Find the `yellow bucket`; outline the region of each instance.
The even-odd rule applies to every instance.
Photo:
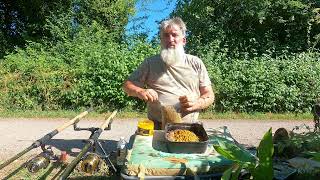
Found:
[[[139,135],[148,136],[152,136],[154,132],[154,122],[148,119],[141,119],[143,120],[139,120],[138,125],[137,134]]]

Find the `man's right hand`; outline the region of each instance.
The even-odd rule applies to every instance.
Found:
[[[145,101],[149,101],[151,102],[158,101],[158,96],[157,92],[152,89],[142,89],[137,92],[137,97]]]
[[[126,93],[130,96],[134,96],[139,98],[145,101],[149,101],[151,102],[158,101],[158,94],[155,90],[151,89],[144,89],[136,85],[132,82],[128,80],[127,79],[123,85],[123,88]]]

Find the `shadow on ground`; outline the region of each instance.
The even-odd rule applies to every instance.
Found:
[[[45,144],[48,145],[49,145],[61,151],[66,151],[69,156],[76,157],[84,146],[85,146],[88,141],[84,140],[74,140],[56,139],[51,139],[50,141]],[[110,140],[100,140],[100,142],[107,154],[109,154],[116,150],[117,142],[118,141]],[[96,149],[98,153],[102,153],[101,149],[98,147],[96,147]],[[91,149],[88,151],[92,151],[92,147]]]
[[[42,169],[39,173],[29,173],[26,167],[28,160],[22,164],[18,166],[13,167],[11,172],[4,177],[1,177],[0,179],[13,179],[29,177],[32,179],[57,179],[62,173],[66,169],[66,164],[62,164],[61,162],[55,161],[51,161],[50,165],[46,169]],[[59,151],[66,151],[68,154],[68,156],[76,157],[80,153],[81,149],[85,146],[88,141],[84,140],[77,140],[55,139],[51,139],[46,143],[46,147],[51,146]],[[111,140],[99,140],[102,146],[108,155],[110,155],[110,159],[114,162],[115,158],[115,152],[117,144],[117,141]],[[70,179],[78,179],[80,180],[85,179],[117,179],[120,177],[106,176],[94,176],[90,177],[86,176],[80,176],[76,177],[70,177]],[[98,154],[103,155],[103,153],[99,147],[96,147],[96,151]],[[93,150],[91,147],[88,152],[92,152]],[[61,154],[57,152],[58,157]]]

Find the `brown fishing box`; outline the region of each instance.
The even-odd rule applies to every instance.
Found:
[[[208,144],[208,136],[202,124],[198,123],[168,123],[165,128],[165,136],[167,148],[168,152],[173,153],[184,153],[188,154],[195,153],[203,153],[206,151]],[[172,131],[177,129],[188,130],[194,133],[198,136],[199,140],[199,142],[178,142],[172,141],[168,138],[168,134],[171,130]]]

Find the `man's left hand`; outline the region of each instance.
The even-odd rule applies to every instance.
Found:
[[[188,95],[184,95],[186,96],[180,96],[179,99],[181,106],[181,110],[185,112],[191,112],[197,110],[197,106],[198,104],[197,102],[198,98],[194,96]]]

